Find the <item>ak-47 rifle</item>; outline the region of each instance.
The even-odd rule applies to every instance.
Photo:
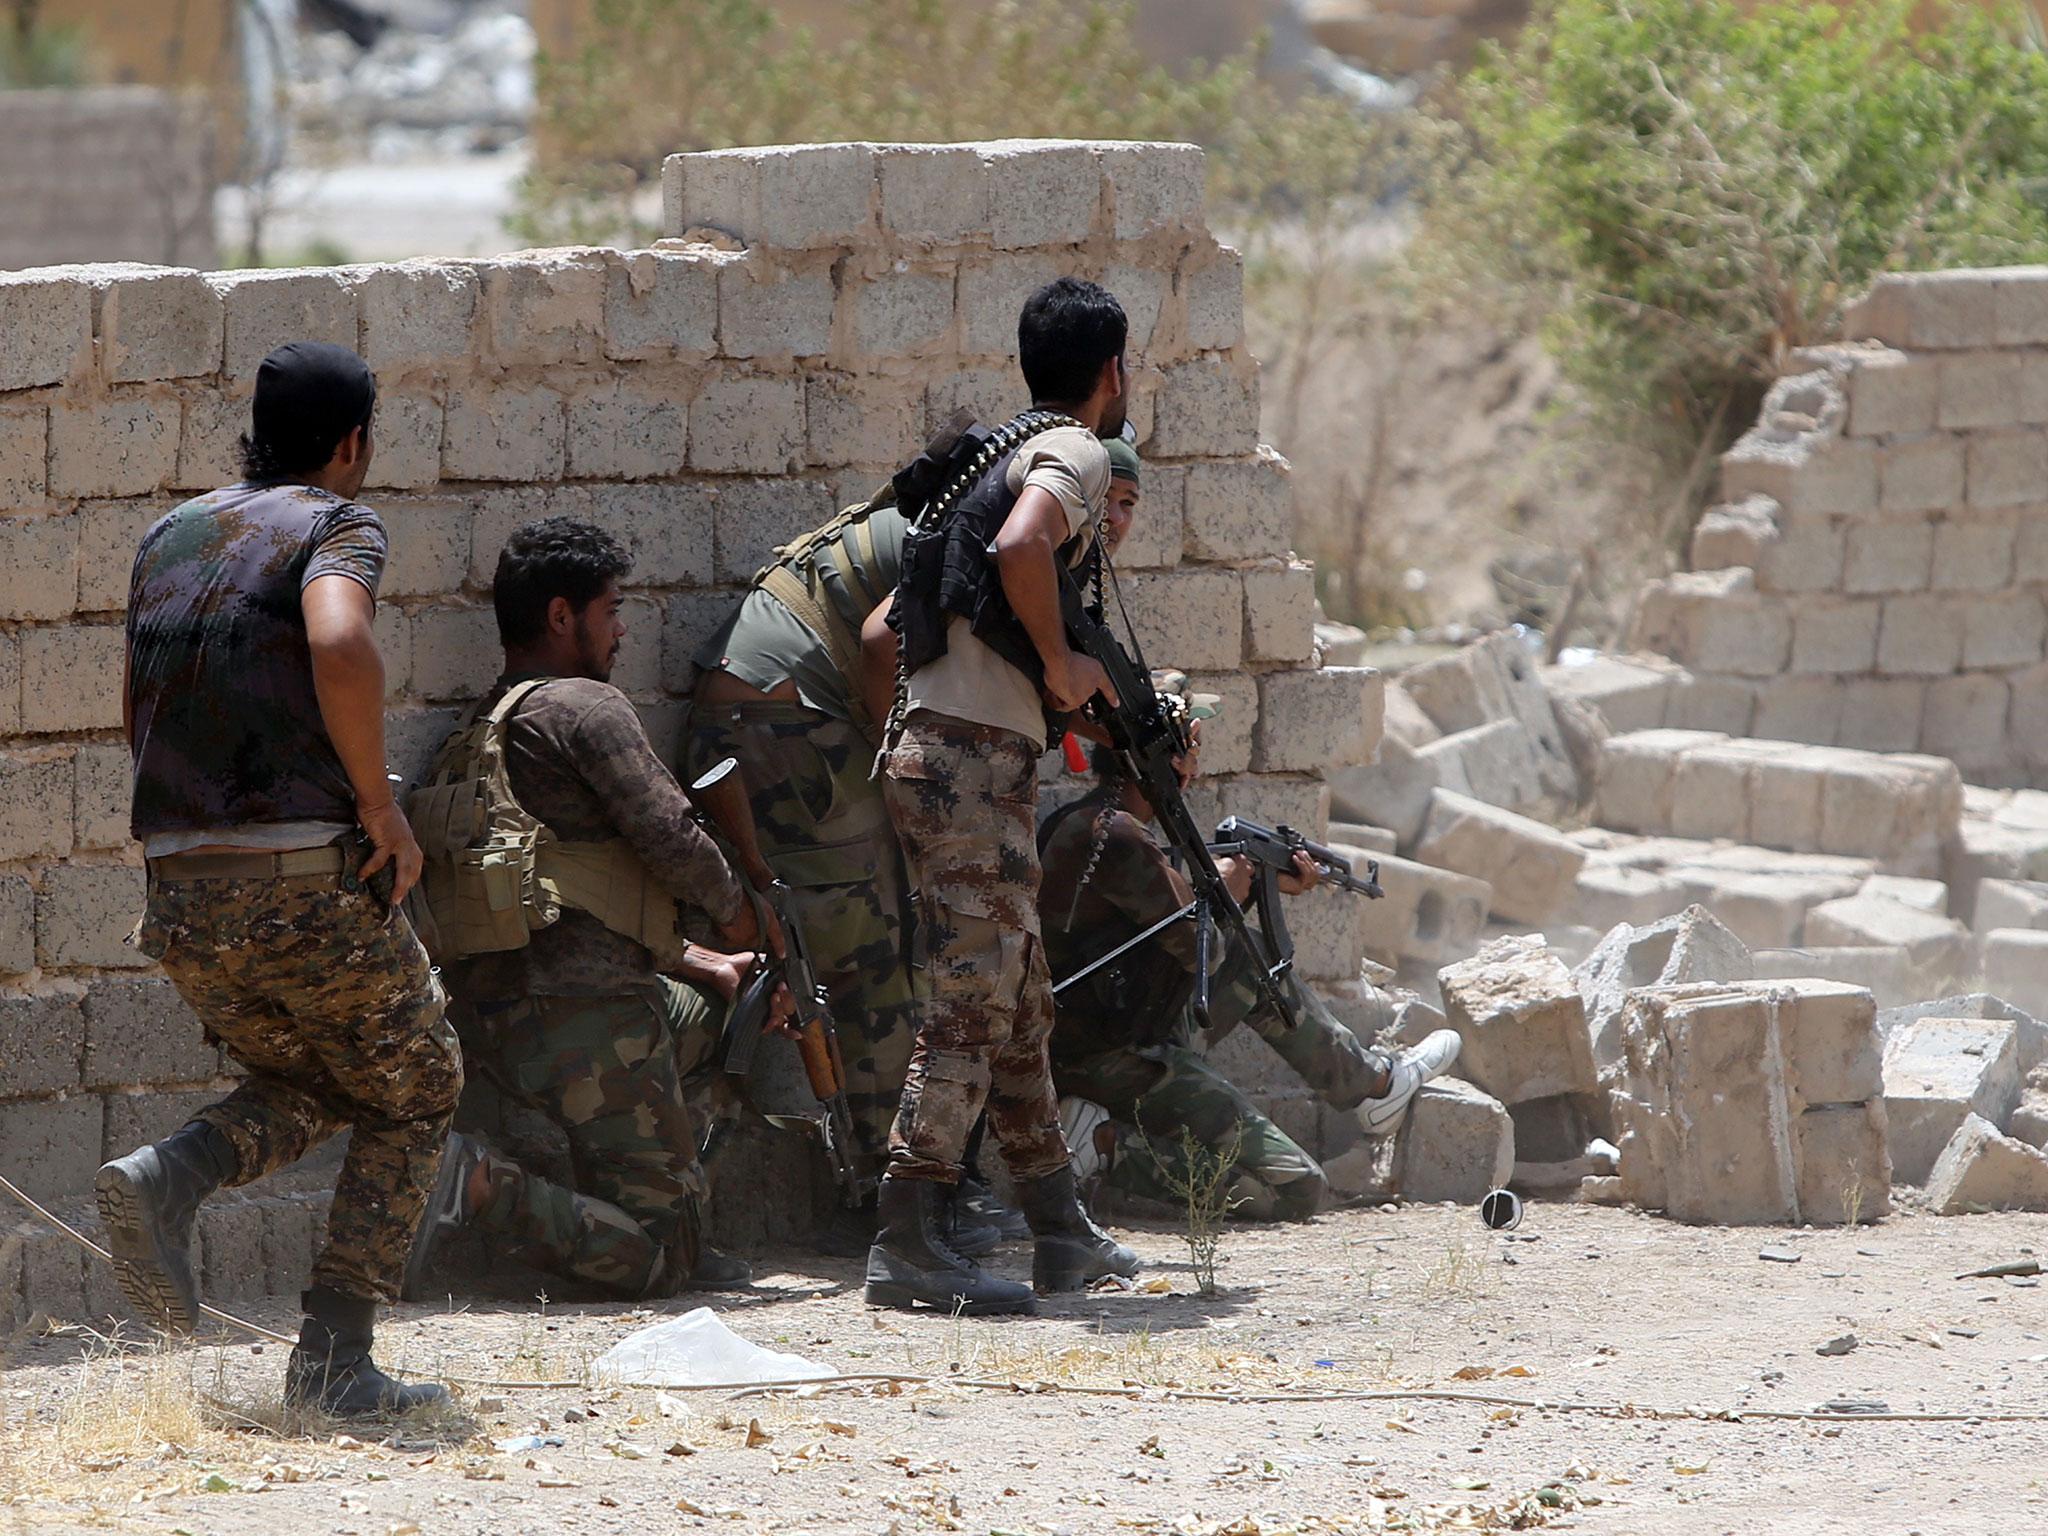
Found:
[[[855,1129],[848,1100],[846,1074],[824,986],[819,982],[787,883],[773,878],[755,897],[774,914],[783,936],[784,954],[777,962],[763,943],[755,968],[730,1010],[720,1045],[723,1071],[742,1079],[748,1074],[767,1023],[777,985],[785,983],[796,1006],[792,1029],[812,1093],[824,1114],[815,1123],[836,1181],[849,1205],[859,1206],[874,1189],[876,1181],[860,1172]],[[751,812],[735,774],[736,760],[727,758],[691,785],[692,795],[716,826],[757,865],[760,857],[753,835]]]
[[[1268,954],[1283,964],[1291,964],[1295,948],[1285,918],[1278,881],[1281,876],[1293,872],[1295,855],[1305,853],[1331,885],[1371,899],[1383,897],[1377,861],[1368,860],[1363,880],[1354,873],[1350,860],[1283,823],[1272,828],[1232,815],[1219,824],[1209,845],[1210,854],[1240,857],[1250,862],[1254,873],[1253,901]]]
[[[1227,888],[1204,837],[1185,804],[1176,764],[1194,745],[1185,718],[1161,704],[1134,634],[1128,651],[1086,601],[1068,569],[1059,570],[1063,621],[1070,645],[1102,665],[1120,702],[1113,706],[1099,694],[1085,707],[1089,716],[1102,727],[1125,772],[1150,802],[1169,848],[1180,858],[1195,895],[1190,905],[1063,980],[1056,992],[1103,966],[1165,926],[1186,916],[1195,922],[1195,975],[1192,1008],[1197,1025],[1206,1028],[1209,1019],[1212,947],[1216,928],[1254,959],[1253,976],[1263,997],[1290,1029],[1298,1022],[1286,989],[1280,984],[1291,966],[1291,958],[1275,955],[1253,930]]]

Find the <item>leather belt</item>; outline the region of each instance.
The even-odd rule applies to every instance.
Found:
[[[150,873],[165,881],[260,879],[339,874],[346,869],[345,851],[339,844],[277,852],[181,853],[146,860]]]

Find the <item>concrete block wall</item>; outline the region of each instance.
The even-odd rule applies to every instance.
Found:
[[[1802,351],[1767,397],[1759,422],[1722,460],[1720,506],[1699,524],[1690,572],[1650,586],[1637,612],[1634,641],[1683,662],[1716,700],[1715,730],[1890,752],[1925,752],[1951,758],[1974,783],[2048,784],[2048,731],[2041,726],[2048,671],[2048,266],[1906,274],[1884,278],[1848,314],[1846,344]]]
[[[0,1170],[42,1198],[83,1197],[99,1159],[169,1127],[221,1084],[221,1065],[165,983],[125,940],[142,902],[140,856],[128,838],[119,685],[128,564],[141,531],[184,495],[230,480],[256,363],[271,346],[305,336],[358,346],[379,375],[378,449],[365,499],[385,517],[393,545],[378,625],[388,672],[392,765],[410,777],[499,667],[488,589],[501,539],[527,518],[569,512],[613,528],[636,553],[618,681],[641,707],[657,744],[673,743],[693,651],[772,547],[866,493],[960,404],[997,420],[1026,403],[1013,359],[1016,311],[1029,289],[1062,272],[1098,278],[1119,294],[1133,318],[1134,419],[1150,466],[1123,587],[1149,659],[1230,700],[1198,809],[1287,821],[1320,836],[1327,817],[1326,768],[1371,758],[1380,732],[1377,675],[1314,666],[1309,568],[1293,558],[1287,464],[1258,443],[1258,371],[1243,339],[1239,261],[1204,225],[1200,152],[1181,145],[1038,142],[951,146],[807,146],[672,157],[666,169],[667,234],[652,250],[564,249],[468,260],[232,274],[118,265],[0,273]],[[1305,970],[1356,977],[1361,941],[1348,913],[1302,926]]]

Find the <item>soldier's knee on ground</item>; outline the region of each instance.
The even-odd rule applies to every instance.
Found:
[[[1279,1183],[1272,1183],[1247,1170],[1240,1170],[1232,1180],[1230,1217],[1235,1220],[1265,1222],[1306,1220],[1323,1209],[1328,1196],[1328,1181],[1317,1169]]]

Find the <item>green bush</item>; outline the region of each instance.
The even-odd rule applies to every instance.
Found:
[[[1610,429],[1702,474],[1710,455],[1748,425],[1759,395],[1794,348],[1838,336],[1844,305],[1884,271],[2039,260],[2048,252],[2048,66],[2030,15],[1950,3],[1918,8],[1924,31],[1910,24],[1913,0],[1871,0],[1834,7],[1784,2],[1741,7],[1728,0],[1544,0],[1518,40],[1492,48],[1436,109],[1452,150],[1427,209],[1417,259],[1465,305],[1482,296],[1508,315],[1545,324],[1552,352]]]

